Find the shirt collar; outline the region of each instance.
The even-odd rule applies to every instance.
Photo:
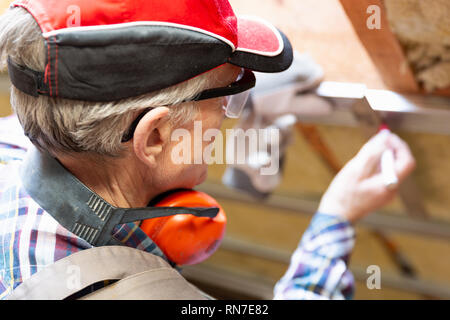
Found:
[[[22,184],[29,195],[60,224],[65,228],[94,246],[113,245],[124,245],[112,236],[114,228],[118,225],[150,218],[169,215],[166,208],[147,207],[143,208],[117,208],[109,203],[85,185],[73,175],[55,158],[48,153],[40,151],[33,146],[29,148],[28,153],[21,166],[20,173]],[[152,245],[147,251],[167,259],[156,244],[148,238]]]

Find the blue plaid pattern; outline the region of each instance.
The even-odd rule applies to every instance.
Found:
[[[338,217],[316,213],[302,238],[298,247],[292,256],[290,265],[286,273],[276,285],[274,291],[274,299],[352,299],[354,291],[354,277],[348,269],[349,257],[354,245],[355,232],[349,222],[342,220]]]

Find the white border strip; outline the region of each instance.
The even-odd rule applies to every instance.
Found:
[[[271,57],[279,55],[284,49],[284,43],[281,35],[280,32],[276,29],[274,25],[273,25],[267,21],[258,17],[249,15],[241,15],[243,16],[238,16],[238,21],[241,20],[245,20],[254,21],[264,25],[268,28],[274,33],[277,38],[279,45],[279,46],[278,50],[271,52],[266,52],[262,51],[243,48],[238,47],[236,50],[255,54],[260,55]],[[239,28],[239,23],[238,26]]]
[[[44,38],[47,38],[61,34],[73,32],[79,32],[105,30],[117,29],[136,26],[163,26],[174,27],[194,31],[211,36],[224,42],[231,47],[233,52],[236,50],[235,44],[229,40],[224,37],[208,31],[195,27],[179,24],[167,22],[153,21],[138,21],[132,22],[118,24],[104,25],[66,28],[55,30],[48,32],[42,34]]]

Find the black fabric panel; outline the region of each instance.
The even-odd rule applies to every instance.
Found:
[[[254,71],[270,73],[280,72],[285,70],[289,68],[292,63],[293,59],[293,52],[291,44],[287,37],[280,31],[284,44],[284,49],[278,56],[272,57],[263,56],[252,53],[240,51],[235,51],[231,56],[228,62],[232,64],[250,69]]]
[[[49,92],[50,96],[54,97],[58,97],[58,87],[59,89],[58,79],[57,75],[58,69],[57,63],[59,58],[58,55],[58,48],[55,44],[56,40],[56,37],[52,37],[46,40],[48,48],[47,59],[48,70],[47,71],[47,82],[49,88]]]
[[[57,62],[52,70],[57,71],[58,77],[52,85],[55,89],[54,96],[80,100],[97,101],[111,101],[136,96],[165,88],[182,82],[214,68],[226,62],[231,53],[231,47],[225,43],[213,37],[198,32],[171,27],[153,26],[135,26],[120,29],[83,32],[72,32],[58,35],[50,44],[50,52],[56,54]]]
[[[44,73],[38,72],[22,66],[16,64],[9,56],[7,62],[8,66],[8,73],[12,84],[21,91],[33,96],[36,97],[41,93],[48,94],[48,89],[44,83]]]

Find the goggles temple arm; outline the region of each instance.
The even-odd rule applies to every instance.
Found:
[[[245,91],[249,90],[255,86],[256,82],[256,78],[253,72],[247,69],[243,69],[244,71],[242,77],[238,80],[225,87],[215,88],[205,90],[198,94],[195,98],[188,100],[182,101],[185,102],[194,101],[198,101],[215,98],[233,95],[241,93]],[[134,137],[134,132],[139,122],[149,110],[153,108],[147,108],[136,118],[130,126],[127,132],[123,136],[121,141],[122,143],[130,141]]]

